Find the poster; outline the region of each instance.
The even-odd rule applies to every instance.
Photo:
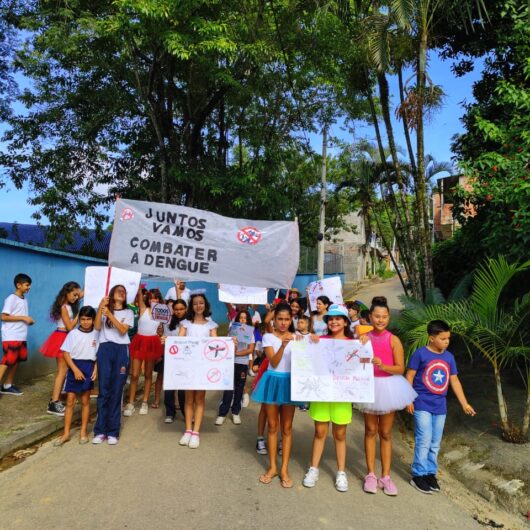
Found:
[[[164,373],[163,386],[164,390],[232,390],[234,377],[234,341],[228,337],[211,337],[205,338],[183,337],[171,337],[166,338],[164,357]]]
[[[165,324],[167,324],[171,321],[172,312],[168,305],[160,303],[151,303],[151,314],[152,320]]]
[[[254,335],[254,328],[249,325],[238,323],[234,323],[230,326],[229,335],[232,337],[236,337],[239,343],[246,344],[250,344],[255,342]]]
[[[86,267],[85,271],[84,294],[83,305],[88,305],[97,309],[102,299],[106,293],[107,281],[109,285],[109,290],[116,285],[124,285],[127,292],[127,304],[133,303],[138,291],[141,279],[141,273],[126,270],[115,267],[111,267],[109,278],[109,267],[93,266],[91,267]]]
[[[326,296],[331,300],[331,304],[343,304],[342,287],[340,277],[336,276],[337,277],[326,278],[310,283],[307,288],[309,298],[309,302],[311,310],[316,311],[316,302],[318,297],[322,295]]]
[[[323,339],[316,343],[306,340],[292,342],[291,400],[295,401],[304,402],[318,401],[323,402],[343,402],[370,403],[374,401],[374,371],[372,362],[373,352],[371,342],[363,345],[358,340],[343,340]]]
[[[172,278],[177,277],[184,281],[193,280],[249,286],[289,288],[297,272],[299,261],[299,235],[297,222],[277,221],[254,221],[224,217],[214,213],[181,206],[132,200],[117,199],[115,209],[115,215],[109,251],[109,264],[147,274]]]
[[[227,303],[237,304],[260,305],[265,305],[268,301],[268,289],[260,287],[253,287],[225,284],[219,284],[219,301]]]

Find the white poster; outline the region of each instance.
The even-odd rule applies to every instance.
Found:
[[[229,333],[230,337],[236,337],[239,343],[246,344],[250,344],[255,342],[254,337],[254,328],[249,325],[238,323],[233,323],[230,328]]]
[[[332,304],[343,304],[342,287],[340,277],[336,276],[337,277],[326,278],[310,283],[307,288],[309,298],[309,302],[311,310],[316,311],[316,302],[318,297],[324,295],[330,299]]]
[[[110,277],[109,274],[109,267],[92,266],[86,268],[85,272],[84,293],[83,305],[88,305],[97,308],[103,298],[106,294],[107,282],[109,290],[116,285],[122,285],[126,288],[127,294],[127,303],[130,304],[134,302],[141,280],[141,273],[135,272],[114,267],[110,267]]]
[[[317,401],[322,402],[341,402],[372,403],[374,399],[374,369],[372,364],[373,352],[371,342],[363,345],[358,340],[344,340],[322,339],[316,344],[309,340],[297,341],[292,342],[291,400],[305,402]]]
[[[117,199],[112,234],[109,250],[109,264],[151,275],[182,279],[262,287],[290,288],[299,265],[299,231],[297,221],[266,221],[229,218],[213,213],[183,206],[124,199]]]
[[[237,304],[260,305],[265,305],[268,301],[268,289],[260,287],[251,287],[226,284],[219,284],[219,301],[229,303]]]
[[[234,378],[234,341],[228,337],[195,338],[191,337],[167,337],[165,344],[165,354],[163,389],[168,390],[232,390]]]

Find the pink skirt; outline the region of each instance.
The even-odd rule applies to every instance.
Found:
[[[135,359],[146,361],[155,361],[161,358],[164,352],[159,335],[151,336],[145,336],[137,334],[133,338],[130,347],[130,356]]]
[[[64,330],[55,330],[42,345],[39,351],[46,357],[51,358],[63,358],[61,348],[67,336],[68,332]]]

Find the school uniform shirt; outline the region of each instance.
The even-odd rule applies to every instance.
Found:
[[[117,344],[130,344],[130,338],[127,332],[122,335],[114,326],[108,327],[106,322],[108,318],[103,317],[100,331],[99,342],[102,343],[111,342]],[[114,311],[114,316],[120,323],[125,324],[131,327],[134,323],[134,312],[130,309],[126,308],[124,309]]]
[[[99,345],[99,332],[95,329],[90,332],[85,332],[77,328],[76,328],[69,332],[61,348],[61,351],[68,352],[73,360],[85,360],[96,361],[97,350]]]
[[[2,332],[2,341],[27,341],[28,325],[26,322],[20,321],[10,322],[2,321],[1,334]],[[26,298],[21,298],[15,294],[11,294],[5,299],[2,313],[12,316],[28,316],[29,312],[28,303]]]
[[[291,372],[291,348],[292,340],[284,349],[283,356],[279,363],[275,368],[270,363],[267,370],[278,372]],[[263,337],[262,344],[264,351],[266,347],[272,347],[275,353],[279,350],[282,344],[282,340],[277,337],[271,333],[266,333]]]
[[[447,410],[446,402],[446,398],[448,391],[450,376],[458,373],[454,357],[450,352],[446,351],[440,354],[432,352],[426,347],[422,347],[414,352],[411,357],[409,363],[408,368],[416,371],[413,383],[413,388],[419,394],[414,403],[415,410],[427,411],[433,414],[446,414]]]
[[[217,328],[218,324],[209,318],[207,318],[205,323],[201,324],[197,324],[190,321],[186,319],[181,322],[181,326],[186,329],[186,336],[190,337],[205,338],[210,337],[210,331]]]
[[[165,300],[176,300],[177,298],[176,287],[172,287],[170,288],[169,288],[165,296]],[[184,289],[181,293],[180,299],[184,300],[188,305],[191,296],[191,292],[189,288],[184,288]]]

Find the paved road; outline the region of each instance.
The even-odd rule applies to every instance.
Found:
[[[369,306],[372,298],[375,296],[383,296],[387,297],[388,302],[390,309],[402,309],[402,304],[398,298],[404,293],[400,282],[398,276],[396,276],[384,282],[375,282],[363,285],[359,290],[356,290],[352,297],[360,300]]]
[[[399,441],[408,461],[395,461],[393,475],[400,491],[396,499],[380,494],[370,496],[361,491],[361,479],[364,474],[361,417],[356,415],[348,433],[348,471],[350,490],[346,493],[336,493],[333,483],[335,468],[332,443],[328,440],[318,485],[312,490],[303,488],[301,481],[309,458],[312,436],[312,423],[307,413],[297,411],[294,426],[294,450],[290,474],[297,483],[292,490],[283,490],[277,480],[266,486],[258,483],[258,476],[266,467],[267,457],[257,455],[254,449],[258,406],[253,404],[242,412],[243,424],[235,427],[229,420],[221,428],[214,425],[216,403],[220,394],[211,392],[207,399],[207,411],[201,445],[197,451],[178,446],[177,442],[183,427],[183,421],[170,425],[163,424],[163,412],[150,410],[147,416],[135,415],[125,421],[119,446],[80,446],[75,439],[59,449],[48,443],[23,463],[0,474],[1,507],[0,512],[0,529],[65,528],[98,529],[251,528],[273,527],[284,528],[329,528],[464,529],[481,528],[473,519],[443,493],[427,496],[418,493],[408,484],[410,451]]]

